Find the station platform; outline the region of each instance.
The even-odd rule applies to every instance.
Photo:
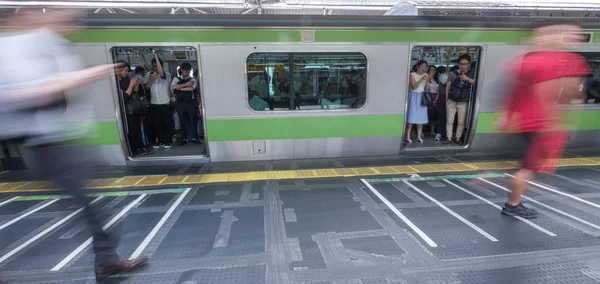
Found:
[[[456,156],[380,158],[225,164],[163,168],[116,168],[99,170],[89,181],[88,188],[96,205],[108,212],[104,227],[120,235],[119,253],[124,257],[148,255],[151,261],[147,267],[134,273],[116,276],[103,283],[419,283],[600,283],[600,153],[567,153],[556,173],[541,175],[531,183],[524,201],[541,212],[537,219],[528,220],[500,215],[500,208],[506,200],[511,171],[518,166],[518,156]],[[25,171],[0,173],[0,280],[12,283],[95,283],[89,234],[79,208],[72,199],[43,181],[29,181]]]

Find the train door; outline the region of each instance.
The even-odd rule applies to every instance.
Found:
[[[406,98],[405,119],[405,126],[402,144],[402,149],[408,151],[417,150],[456,150],[469,148],[474,132],[474,120],[477,116],[477,87],[479,78],[478,74],[482,48],[478,46],[414,46],[411,51],[409,78]]]
[[[111,49],[113,62],[127,62],[130,72],[117,72],[117,88],[119,95],[122,128],[125,139],[124,146],[128,151],[130,160],[145,162],[159,161],[168,164],[206,162],[208,156],[203,107],[200,69],[197,48],[190,46],[118,46]],[[136,77],[139,84],[131,83],[133,91],[128,90],[130,83]]]
[[[22,157],[17,143],[13,141],[0,141],[0,174],[5,171],[10,171],[27,169],[25,163]]]

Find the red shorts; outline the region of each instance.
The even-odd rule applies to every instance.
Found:
[[[530,132],[522,133],[526,140],[527,144],[523,162],[521,166],[522,168],[536,172],[554,172],[563,153],[566,145],[568,136],[563,132],[555,131],[557,132]]]

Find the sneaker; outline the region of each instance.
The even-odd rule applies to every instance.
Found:
[[[517,216],[528,219],[532,219],[537,217],[537,210],[536,210],[532,208],[525,207],[522,203],[520,203],[516,206],[512,206],[507,203],[506,203],[503,208],[501,212],[502,214],[510,216]]]
[[[164,145],[164,149],[167,150],[168,150],[172,147],[171,146],[169,143],[168,145]]]
[[[434,140],[436,141],[440,141],[441,139],[441,134],[437,133],[439,134],[436,134]]]
[[[180,142],[180,146],[183,146],[187,144],[188,143],[186,139],[182,139]]]
[[[158,149],[165,146],[165,144],[161,143],[157,145],[154,145],[153,147],[154,149]]]

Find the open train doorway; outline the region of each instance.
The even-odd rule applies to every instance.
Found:
[[[478,46],[414,46],[411,51],[411,55],[408,88],[406,93],[405,126],[402,144],[402,150],[467,149],[473,137],[476,116],[478,73],[482,48]]]
[[[124,63],[126,67],[117,69],[117,88],[119,95],[122,128],[125,139],[124,146],[128,151],[130,160],[145,161],[157,160],[164,161],[173,161],[183,158],[204,158],[208,157],[204,115],[201,82],[201,78],[197,48],[189,46],[118,46],[111,49],[113,62]]]

